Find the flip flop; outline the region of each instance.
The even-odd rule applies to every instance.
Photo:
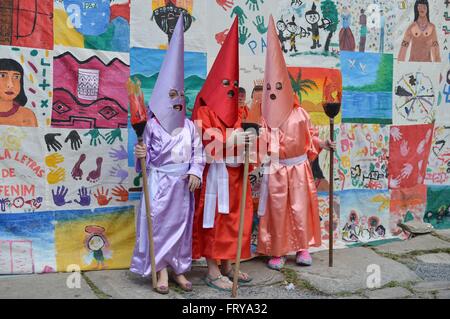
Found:
[[[240,283],[249,283],[254,279],[247,275],[248,277],[247,279],[241,278],[239,276],[238,281]],[[232,269],[226,275],[232,282],[234,279],[234,270]],[[239,274],[240,275],[244,274],[240,271],[239,270]]]
[[[224,276],[220,275],[216,278],[214,279],[209,276],[209,273],[206,278],[204,280],[207,285],[208,286],[215,289],[220,291],[231,292],[232,289],[231,288],[227,289],[228,288],[223,288],[215,284],[216,281],[223,279],[221,278],[225,278]]]

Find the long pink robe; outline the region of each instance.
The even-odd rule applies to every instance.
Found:
[[[283,166],[279,164],[271,164],[271,172],[269,176],[268,189],[269,189],[265,215],[260,219],[257,252],[261,254],[272,256],[281,256],[314,246],[321,246],[321,235],[317,193],[310,162],[316,158],[321,150],[317,130],[312,128],[309,115],[300,107],[295,107],[285,122],[279,129],[279,154],[280,160],[298,157],[307,153],[308,160],[301,164],[293,166]],[[267,131],[261,137],[264,143],[269,140],[268,135],[270,131],[263,118],[262,125]],[[268,143],[269,152],[274,146]]]

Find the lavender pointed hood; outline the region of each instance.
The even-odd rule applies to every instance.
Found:
[[[170,42],[169,46],[150,100],[149,107],[152,113],[154,114],[161,125],[171,135],[175,129],[184,127],[184,123],[186,116],[186,107],[184,91],[184,22],[181,14]]]

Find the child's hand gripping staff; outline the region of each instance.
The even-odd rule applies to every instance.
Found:
[[[232,297],[237,297],[237,292],[240,269],[240,265],[242,246],[244,227],[245,215],[245,206],[247,194],[247,189],[249,173],[250,151],[250,146],[255,143],[256,137],[259,133],[259,125],[255,123],[242,123],[242,127],[244,131],[237,138],[239,139],[244,139],[245,150],[244,151],[244,159],[245,157],[244,168],[243,183],[242,194],[240,202],[240,217],[236,261],[234,273],[232,292]]]
[[[147,149],[143,141],[143,135],[148,119],[143,93],[140,86],[141,84],[139,80],[135,83],[129,78],[127,85],[130,106],[131,118],[131,124],[137,135],[138,141],[138,145],[136,148],[136,156],[139,158],[142,170],[143,184],[146,212],[149,234],[148,233],[151,259],[152,283],[153,289],[157,289],[157,281],[155,255],[153,235],[153,226],[151,216],[148,182],[147,178],[146,157]]]

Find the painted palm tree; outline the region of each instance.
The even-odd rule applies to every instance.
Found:
[[[300,69],[296,79],[294,79],[292,75],[289,73],[289,75],[294,92],[297,94],[301,104],[302,100],[302,94],[308,95],[308,91],[312,90],[314,88],[318,89],[317,83],[315,81],[308,79],[302,79],[302,72]]]

